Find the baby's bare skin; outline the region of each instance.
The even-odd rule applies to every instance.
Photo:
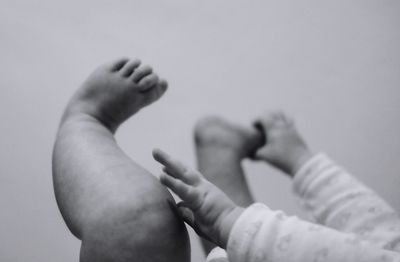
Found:
[[[195,128],[195,139],[198,167],[205,178],[222,190],[238,206],[246,207],[254,202],[251,192],[246,181],[246,178],[241,163],[244,158],[251,158],[265,161],[280,169],[292,177],[300,166],[308,160],[312,155],[303,139],[297,131],[292,120],[280,112],[267,113],[260,117],[256,123],[256,128],[237,125],[229,122],[219,117],[207,117],[198,121]],[[207,241],[203,239],[203,247],[207,253],[214,247],[213,243]]]
[[[208,181],[200,172],[189,168],[179,161],[173,158],[159,149],[154,149],[153,154],[154,158],[164,166],[163,170],[164,172],[160,177],[160,181],[180,197],[184,201],[179,206],[178,210],[181,216],[199,235],[203,236],[216,245],[222,248],[226,248],[230,231],[233,225],[244,209],[233,202],[226,194],[213,184]]]
[[[265,161],[279,169],[292,177],[294,176],[300,167],[312,157],[312,153],[303,138],[299,133],[294,125],[294,121],[283,113],[278,111],[266,113],[258,118],[256,122],[256,126],[264,135],[266,140],[265,145],[258,149],[255,155],[256,159]]]
[[[66,111],[67,114],[75,113],[86,114],[91,116],[98,120],[107,127],[110,131],[115,132],[119,125],[141,109],[157,100],[163,95],[167,88],[167,83],[164,79],[159,79],[158,75],[154,73],[151,67],[147,66],[141,66],[140,60],[136,59],[131,60],[123,58],[111,63],[101,66],[94,71],[83,84],[71,100]]]
[[[207,179],[219,187],[239,205],[246,206],[253,202],[250,191],[241,192],[244,185],[248,186],[241,165],[242,160],[254,154],[258,147],[262,146],[262,136],[255,128],[242,126],[232,123],[222,118],[213,116],[209,116],[198,121],[196,125],[194,134],[198,164],[198,168]]]
[[[198,169],[209,181],[218,187],[239,206],[246,207],[254,202],[250,189],[249,189],[242,165],[242,160],[247,157],[254,154],[257,148],[263,144],[262,135],[254,128],[250,126],[248,127],[234,124],[220,117],[213,116],[209,116],[199,120],[196,124],[194,132]],[[216,245],[206,240],[202,239],[203,248],[207,254]]]
[[[187,232],[181,220],[172,212],[173,198],[152,175],[129,158],[117,145],[113,136],[120,124],[144,107],[159,99],[167,88],[167,83],[152,72],[152,68],[141,66],[139,60],[120,59],[99,67],[84,83],[69,102],[61,122],[53,154],[53,175],[56,198],[61,212],[68,227],[75,236],[82,240],[80,261],[190,261],[190,250]]]

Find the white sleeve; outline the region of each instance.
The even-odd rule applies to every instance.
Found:
[[[302,205],[308,213],[316,222],[338,230],[344,232],[352,232],[373,243],[387,249],[400,251],[400,218],[393,208],[388,205],[385,201],[369,188],[364,185],[352,176],[345,170],[337,165],[324,154],[318,154],[303,165],[294,177],[294,182],[293,186],[295,194],[299,197]]]
[[[235,223],[230,234],[227,246],[228,257],[230,262],[302,262],[306,261],[319,262],[384,262],[400,262],[400,254],[395,252],[382,249],[358,238],[353,234],[348,234],[336,231],[336,230],[301,220],[296,217],[289,217],[280,211],[273,211],[261,204],[253,204],[244,211]]]

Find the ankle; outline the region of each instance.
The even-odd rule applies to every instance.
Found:
[[[68,122],[81,123],[89,122],[94,123],[94,122],[104,127],[114,134],[119,126],[111,123],[114,121],[111,121],[105,117],[100,117],[97,107],[96,107],[90,103],[79,101],[71,101],[66,108],[61,120],[60,126]]]
[[[213,145],[209,145],[206,149],[203,147],[201,147],[200,151],[198,147],[197,149],[197,153],[200,158],[204,159],[208,159],[208,161],[216,161],[219,163],[225,163],[229,164],[234,163],[238,163],[238,164],[244,160],[249,155],[245,152],[237,149],[230,146],[227,146],[215,144]],[[212,157],[211,158],[215,160],[210,160],[210,155]],[[200,157],[201,154],[204,157]]]

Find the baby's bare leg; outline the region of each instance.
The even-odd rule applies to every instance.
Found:
[[[241,127],[230,123],[222,119],[215,117],[208,117],[199,121],[195,128],[195,135],[196,151],[199,171],[211,182],[224,191],[237,205],[245,207],[253,203],[254,201],[246,180],[241,163],[243,159],[253,153],[262,142],[262,136],[254,129]],[[215,246],[204,239],[203,246],[207,253]]]
[[[158,79],[149,67],[140,66],[140,62],[136,60],[121,59],[98,68],[82,86],[71,100],[62,119],[53,154],[53,174],[55,193],[60,210],[68,227],[75,236],[82,240],[81,261],[190,261],[189,244],[186,229],[171,209],[173,198],[158,182],[153,176],[126,156],[116,143],[113,134],[121,123],[142,108],[158,99],[164,92],[167,86],[166,82]]]

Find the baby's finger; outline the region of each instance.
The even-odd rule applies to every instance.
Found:
[[[182,180],[186,183],[188,183],[183,179],[181,177],[181,175],[177,174],[174,173],[174,170],[172,170],[169,168],[165,166],[162,169],[164,173],[165,173],[174,177]]]
[[[161,174],[160,177],[160,182],[164,185],[170,189],[184,201],[187,205],[189,207],[193,210],[196,210],[201,204],[203,200],[202,199],[202,194],[197,190],[193,187],[185,183],[180,180],[166,174]]]
[[[256,128],[261,129],[261,131],[265,133],[268,130],[273,127],[279,117],[277,113],[274,111],[269,111],[271,112],[267,112],[260,116],[256,118],[254,122],[256,127]]]
[[[185,200],[187,197],[189,189],[187,185],[181,181],[169,175],[165,174],[161,174],[160,176],[160,180],[162,184],[169,188],[181,198],[181,199]]]
[[[154,159],[165,166],[169,171],[173,173],[172,175],[173,175],[178,178],[181,178],[184,173],[188,170],[186,166],[184,165],[179,161],[174,159],[169,155],[163,151],[159,149],[154,149],[153,151],[153,155]]]
[[[161,183],[169,188],[183,200],[191,204],[191,207],[197,207],[196,203],[198,202],[198,197],[195,193],[195,190],[185,183],[180,180],[166,174],[162,174],[161,173],[160,178]]]
[[[183,181],[184,182],[189,185],[195,186],[198,185],[201,180],[202,176],[198,171],[192,170],[187,170],[185,173],[181,174],[176,174],[176,171],[164,166],[163,169],[163,171],[167,174],[172,176]]]
[[[200,226],[196,220],[195,216],[192,210],[188,207],[187,203],[182,201],[177,204],[178,212],[181,217],[189,226],[193,228],[196,233],[201,237],[211,242],[215,242],[210,238],[202,231]]]

